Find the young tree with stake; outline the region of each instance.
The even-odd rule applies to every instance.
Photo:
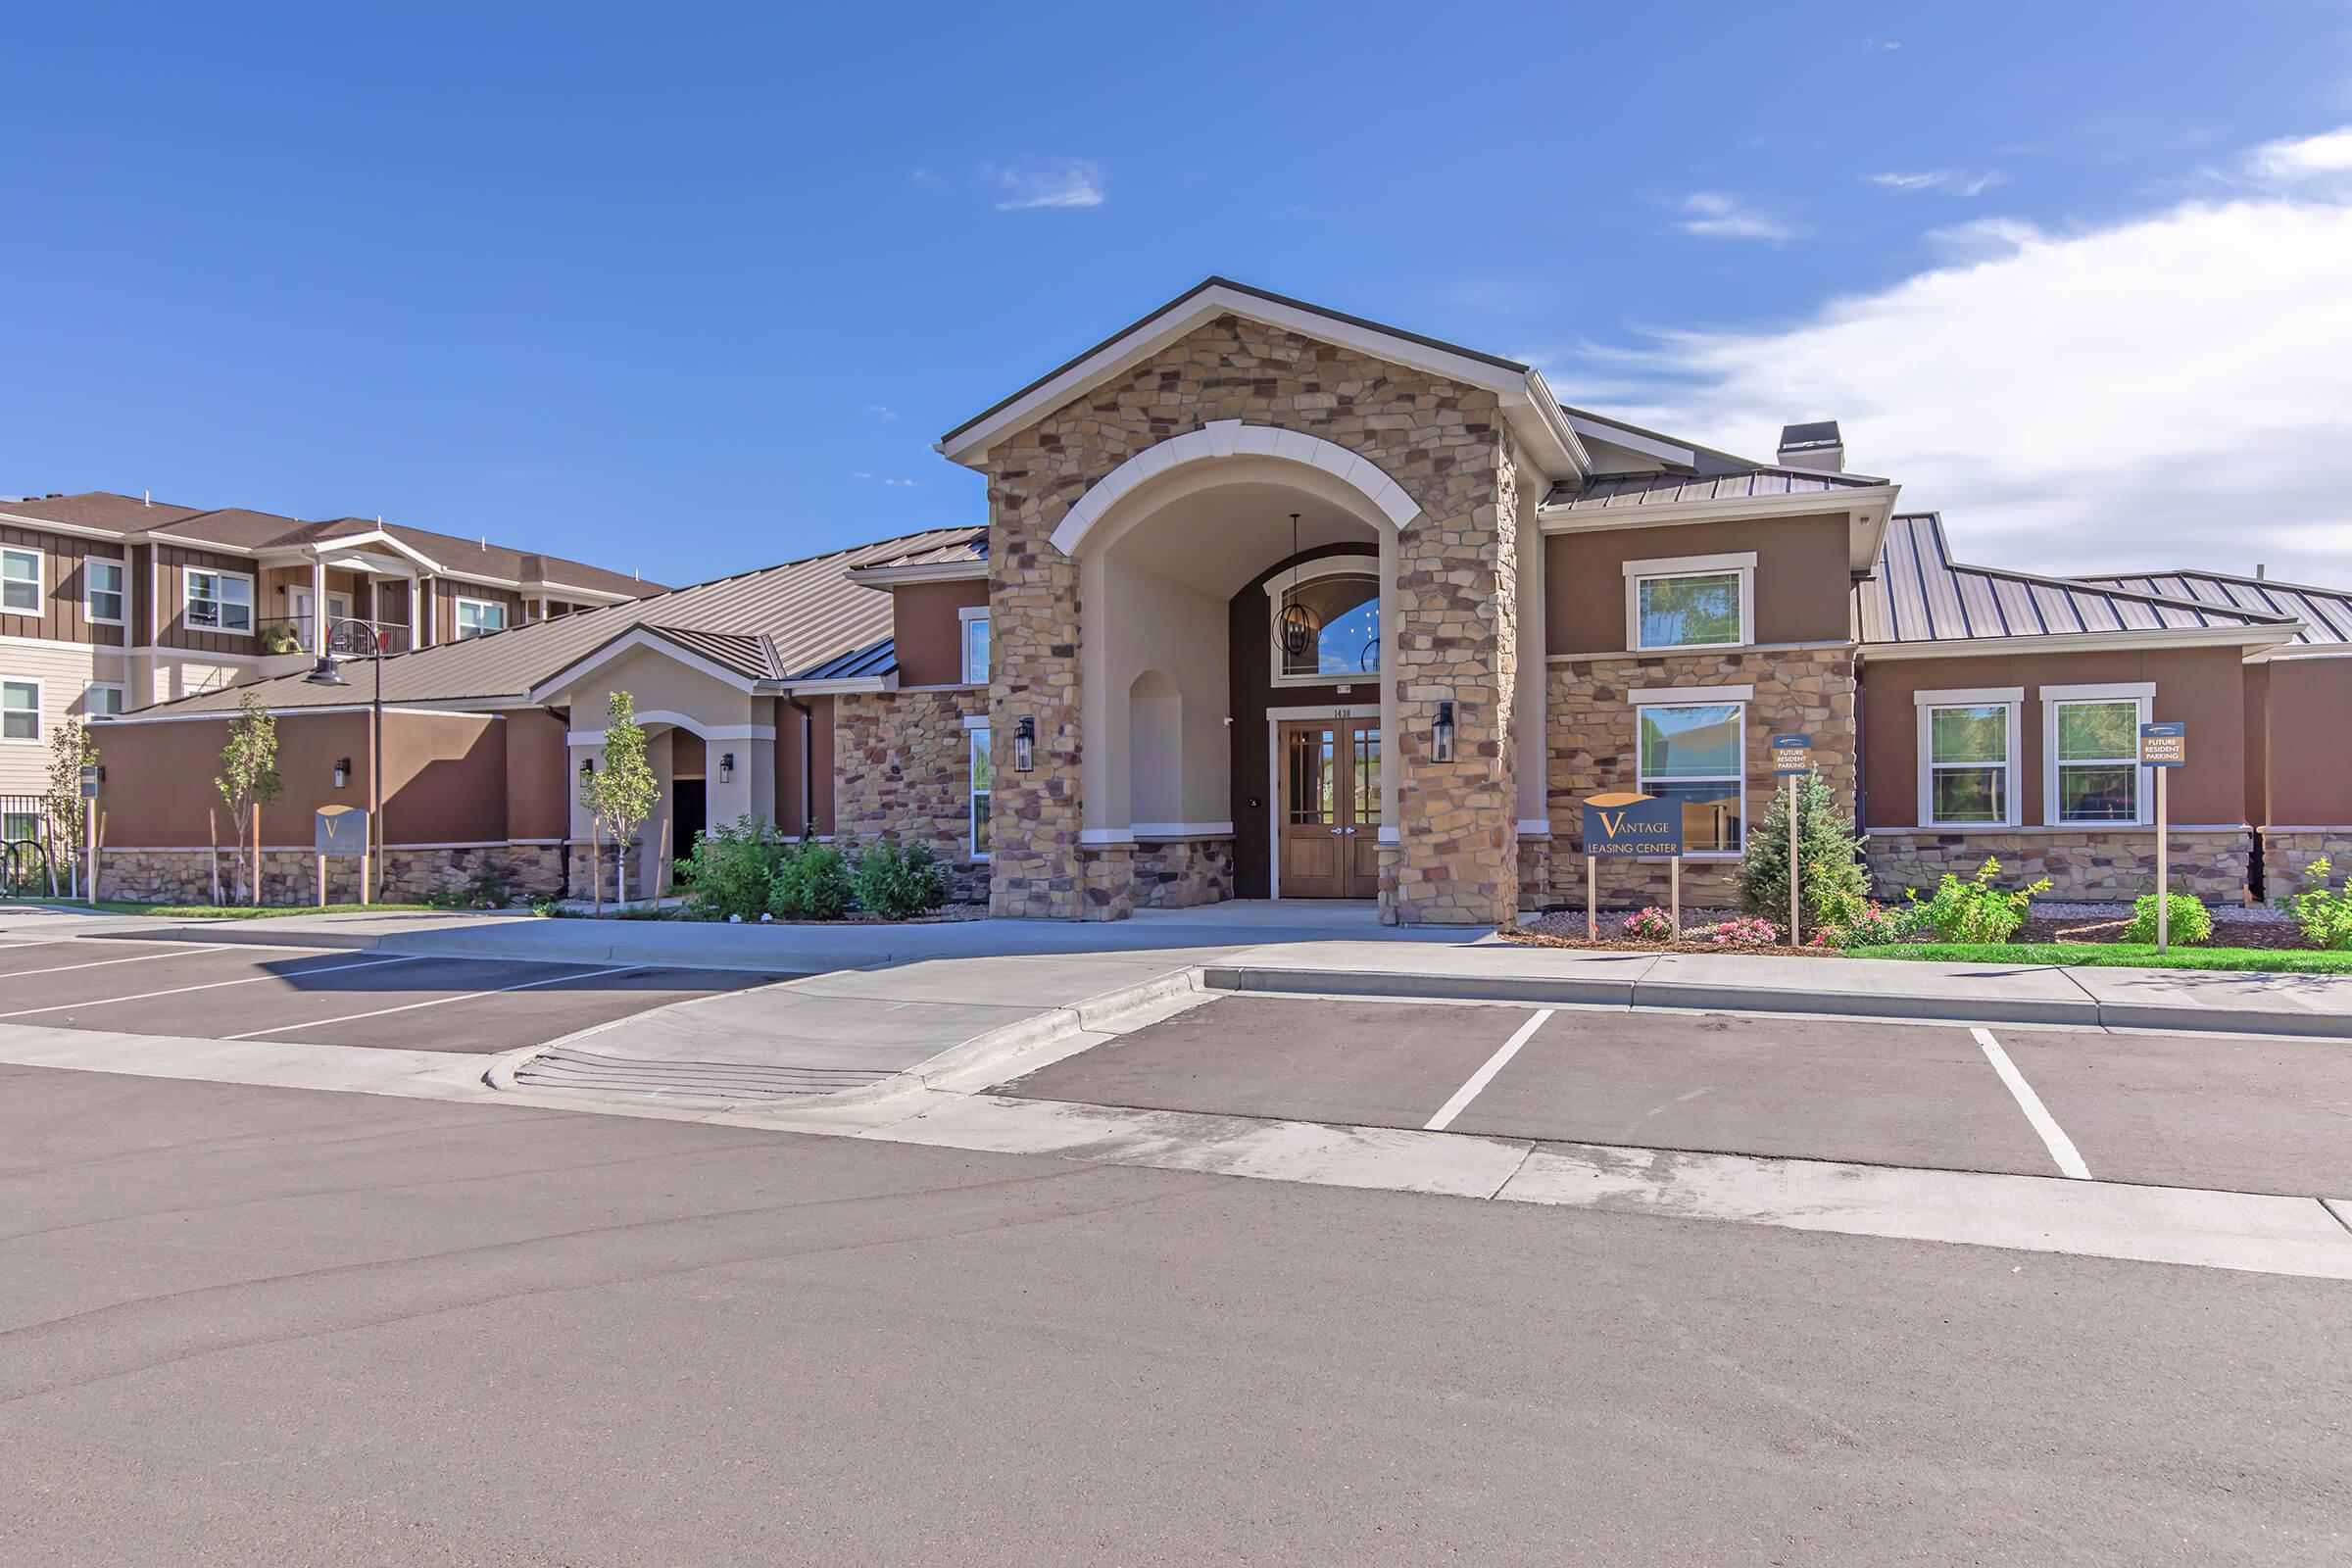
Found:
[[[56,897],[58,849],[83,843],[88,807],[82,791],[82,770],[98,765],[99,756],[93,733],[82,721],[70,718],[53,731],[42,808],[51,825],[47,854],[50,896]],[[69,875],[77,878],[80,856],[69,855]]]
[[[603,766],[585,776],[581,788],[581,804],[612,838],[615,852],[616,903],[626,905],[625,858],[629,841],[660,804],[660,786],[648,760],[645,730],[635,719],[633,696],[625,691],[610,692]]]
[[[236,715],[229,721],[227,742],[221,753],[222,772],[214,779],[237,831],[239,866],[245,866],[247,825],[253,834],[247,888],[252,902],[259,905],[261,889],[261,844],[258,810],[280,793],[283,786],[276,767],[277,746],[273,715],[250,689],[242,696]]]

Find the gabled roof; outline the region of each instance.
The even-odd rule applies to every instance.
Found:
[[[20,501],[0,501],[0,514],[55,523],[68,527],[121,534],[162,526],[198,514],[202,510],[104,492],[29,497]]]
[[[2153,573],[2086,576],[2083,581],[2223,608],[2292,616],[2302,624],[2293,641],[2300,648],[2340,648],[2352,646],[2352,592],[2199,569]]]
[[[414,706],[519,706],[542,683],[633,633],[662,640],[758,683],[812,679],[811,671],[889,642],[893,610],[890,594],[850,581],[849,567],[967,541],[974,530],[967,527],[932,530],[835,551],[746,573],[389,658],[383,663],[386,703]],[[233,710],[247,691],[277,710],[348,704],[354,688],[322,688],[296,674],[180,699],[112,721],[126,722]]]
[[[1591,465],[1578,436],[1538,370],[1523,364],[1255,288],[1213,275],[948,432],[935,445],[950,460],[977,468],[993,444],[1153,355],[1204,322],[1229,315],[1334,343],[1497,394],[1505,416],[1539,466],[1556,478],[1588,470]]]
[[[1868,651],[1945,645],[1964,652],[1977,645],[2041,640],[2097,645],[2103,642],[2277,644],[2290,640],[2298,627],[2290,616],[2011,570],[1959,564],[1952,560],[1937,513],[1897,515],[1891,521],[1873,576],[1855,586],[1859,636]]]

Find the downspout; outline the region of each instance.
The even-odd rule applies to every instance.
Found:
[[[786,702],[801,715],[802,790],[801,794],[802,839],[805,844],[813,840],[813,712],[794,692],[787,690],[782,693]]]

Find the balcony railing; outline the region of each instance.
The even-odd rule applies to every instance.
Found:
[[[404,624],[338,618],[328,624],[333,635],[333,651],[339,655],[364,656],[368,652],[371,640],[386,654],[406,653],[411,649],[411,629]],[[264,653],[278,655],[313,651],[313,618],[299,614],[262,620],[257,628]]]

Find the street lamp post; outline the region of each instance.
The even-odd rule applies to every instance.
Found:
[[[369,831],[373,853],[370,877],[373,902],[381,904],[384,869],[384,846],[381,819],[381,780],[384,754],[383,741],[382,673],[384,655],[381,634],[372,622],[350,618],[331,621],[322,642],[322,651],[306,681],[326,686],[347,686],[349,681],[337,668],[336,638],[347,628],[359,628],[364,634],[365,649],[373,665],[371,704],[371,751],[369,766]]]

